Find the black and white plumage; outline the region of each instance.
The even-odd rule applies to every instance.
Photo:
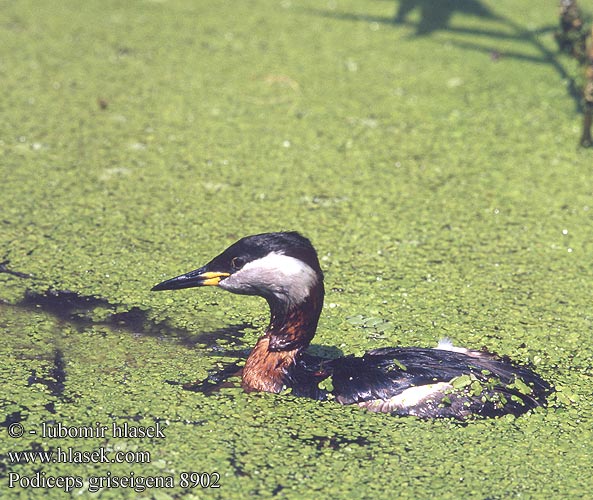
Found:
[[[155,286],[153,290],[168,290],[211,285],[239,294],[263,296],[269,303],[271,314],[270,324],[250,354],[242,371],[242,387],[248,391],[279,392],[289,387],[297,395],[321,400],[333,399],[342,404],[355,404],[373,411],[430,418],[443,417],[465,418],[472,415],[493,416],[508,414],[518,415],[544,404],[551,386],[528,368],[484,352],[455,347],[448,341],[441,342],[437,348],[382,348],[369,351],[361,357],[348,356],[335,359],[321,359],[305,352],[315,333],[324,298],[323,275],[316,252],[309,240],[295,232],[263,233],[247,237],[236,242],[206,265],[196,270],[165,281]],[[333,388],[330,392],[320,388],[318,384],[330,377]]]

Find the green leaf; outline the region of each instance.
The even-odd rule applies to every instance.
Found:
[[[516,378],[513,382],[513,383],[508,385],[509,388],[513,388],[517,390],[522,394],[526,395],[531,394],[532,390],[522,379],[518,378]]]
[[[453,388],[457,390],[462,389],[468,386],[472,383],[472,379],[469,374],[465,374],[460,376],[453,378],[450,382],[453,387]]]
[[[471,384],[471,391],[474,396],[479,396],[481,395],[483,391],[483,387],[481,383],[477,380],[474,380]]]

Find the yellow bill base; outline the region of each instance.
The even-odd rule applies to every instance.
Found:
[[[230,276],[230,273],[214,272],[206,272],[199,276],[204,279],[200,284],[204,286],[217,286],[222,278]]]

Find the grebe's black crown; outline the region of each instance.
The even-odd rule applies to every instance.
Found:
[[[213,260],[213,262],[220,261],[216,263],[231,265],[234,258],[243,259],[242,264],[262,258],[271,253],[277,253],[298,259],[307,264],[322,277],[322,272],[316,251],[309,240],[297,232],[294,231],[290,232],[283,232],[263,233],[242,238]]]
[[[239,272],[248,264],[257,261],[262,261],[265,257],[282,256],[290,257],[304,263],[316,276],[314,281],[322,283],[323,275],[316,252],[309,240],[296,232],[274,232],[254,235],[242,238],[229,247],[203,267],[190,272],[165,281],[153,287],[152,291],[177,289],[208,285],[219,285],[223,288],[236,293],[259,294],[266,296],[264,286],[254,287],[250,285],[257,285],[257,268],[249,274]],[[272,285],[272,277],[268,275],[268,282]],[[243,279],[242,283],[238,278],[239,274]]]

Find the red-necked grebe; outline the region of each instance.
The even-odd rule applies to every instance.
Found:
[[[269,304],[271,315],[269,326],[247,358],[242,373],[242,387],[247,391],[262,391],[278,393],[287,388],[297,395],[322,400],[335,398],[340,404],[356,404],[372,411],[415,416],[424,418],[451,417],[463,419],[471,415],[492,416],[507,414],[518,415],[543,404],[551,386],[531,370],[489,353],[456,347],[447,341],[440,342],[437,348],[404,347],[375,349],[367,352],[361,357],[348,356],[335,359],[322,359],[305,352],[315,334],[324,299],[323,275],[316,252],[309,240],[294,231],[262,234],[242,238],[201,268],[165,281],[153,287],[153,291],[179,289],[202,286],[216,286],[234,293],[264,297]],[[330,376],[333,389],[329,391],[320,388],[319,384]]]

